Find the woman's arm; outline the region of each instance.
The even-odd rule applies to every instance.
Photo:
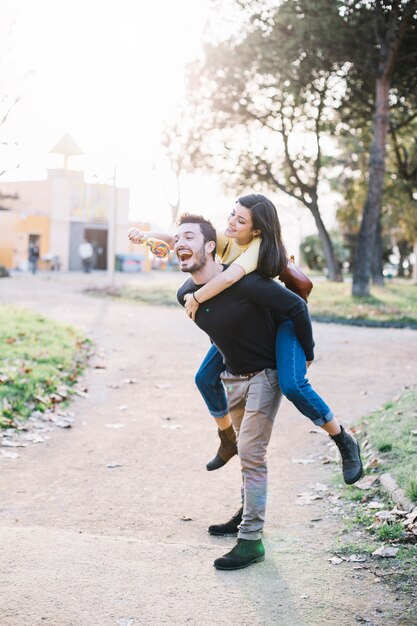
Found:
[[[166,233],[154,231],[141,231],[135,227],[131,227],[128,232],[128,237],[132,243],[136,243],[138,244],[142,243],[145,239],[150,238],[159,239],[165,241],[172,250],[175,242],[174,235]]]
[[[217,295],[237,282],[244,276],[246,272],[240,265],[234,263],[225,270],[213,278],[195,292],[194,295],[188,293],[185,299],[185,309],[188,316],[193,320],[200,304],[208,300]]]

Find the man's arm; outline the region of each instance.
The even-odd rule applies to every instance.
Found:
[[[154,231],[141,231],[135,227],[131,227],[128,232],[128,237],[132,243],[141,244],[145,239],[150,238],[159,239],[164,241],[168,244],[171,249],[173,249],[175,242],[174,235],[167,233],[160,232]]]
[[[184,307],[185,305],[185,295],[194,292],[196,288],[195,284],[191,278],[189,278],[178,288],[177,293],[177,299],[180,305]]]
[[[272,279],[265,279],[261,277],[256,273],[252,273],[241,280],[240,283],[244,289],[246,295],[249,300],[261,306],[270,310],[274,320],[278,323],[290,319],[293,323],[297,337],[305,353],[307,362],[314,360],[314,343],[310,318],[307,305],[304,300]]]

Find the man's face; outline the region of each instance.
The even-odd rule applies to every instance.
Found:
[[[193,274],[201,270],[206,265],[207,259],[207,253],[203,235],[198,224],[192,223],[184,223],[179,226],[175,235],[174,251],[179,261],[181,271]]]

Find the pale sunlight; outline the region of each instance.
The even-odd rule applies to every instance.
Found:
[[[13,145],[2,148],[2,159],[8,169],[2,180],[26,180],[45,177],[46,168],[53,166],[57,158],[47,152],[65,133],[69,133],[86,156],[73,158],[72,166],[85,169],[87,177],[106,182],[113,174],[113,164],[117,163],[117,183],[131,188],[131,211],[143,220],[151,219],[168,220],[169,210],[155,163],[161,159],[160,134],[162,126],[171,117],[174,106],[184,91],[184,65],[199,54],[204,26],[208,16],[208,0],[188,0],[148,2],[135,0],[73,0],[69,2],[46,0],[34,3],[29,0],[6,0],[2,5],[2,38],[1,93],[20,98],[2,132]]]

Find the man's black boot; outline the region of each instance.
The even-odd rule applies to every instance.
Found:
[[[242,520],[243,510],[242,506],[229,521],[225,523],[221,524],[213,525],[209,526],[208,531],[211,535],[224,536],[232,536],[237,534],[240,524]]]
[[[360,448],[356,439],[349,434],[341,426],[341,431],[338,435],[332,436],[330,434],[331,439],[335,442],[340,452],[342,459],[343,478],[346,484],[353,484],[360,479],[363,473],[363,468],[360,453]]]
[[[219,558],[214,561],[214,565],[217,569],[224,570],[233,570],[245,568],[253,563],[264,561],[265,550],[261,539],[255,540],[238,539],[237,543],[233,549],[222,557]]]
[[[233,426],[231,426],[224,430],[218,429],[218,433],[221,443],[215,457],[207,463],[206,467],[208,471],[216,470],[224,466],[231,458],[237,454],[237,450],[236,435]]]

